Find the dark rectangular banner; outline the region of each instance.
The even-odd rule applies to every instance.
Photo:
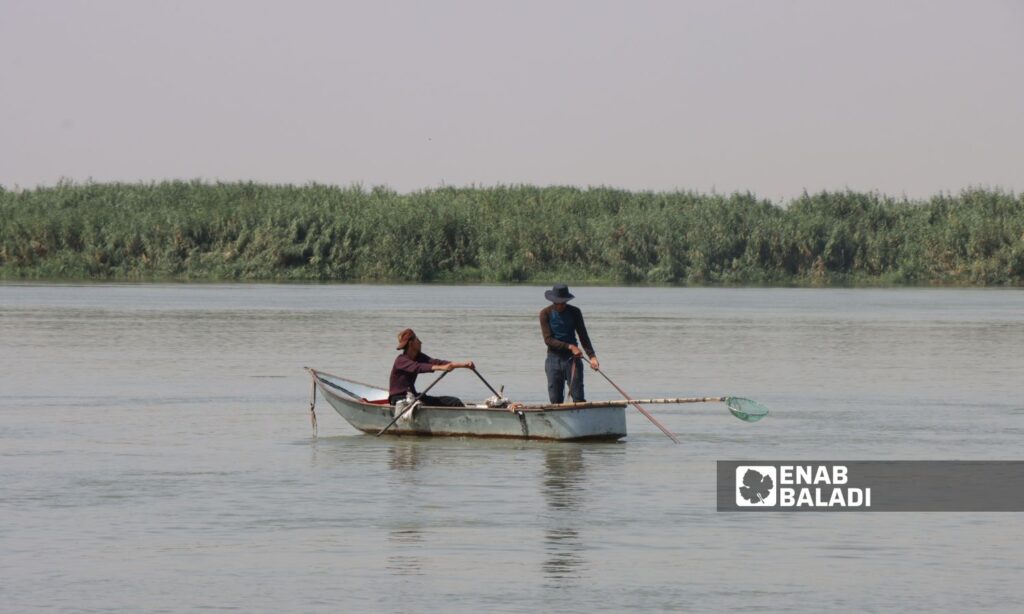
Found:
[[[872,512],[894,511],[901,512],[1024,512],[1024,461],[757,461],[717,461],[717,511],[754,512],[758,511],[791,512],[815,511]]]

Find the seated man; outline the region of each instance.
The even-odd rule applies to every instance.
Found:
[[[466,368],[473,369],[476,365],[471,361],[458,363],[429,357],[421,352],[422,344],[412,329],[407,328],[398,335],[398,350],[405,350],[395,360],[390,376],[389,387],[389,403],[393,405],[399,401],[405,399],[409,391],[416,397],[415,382],[418,374],[436,371],[450,371],[456,368]],[[465,405],[460,399],[450,396],[436,396],[424,395],[419,403],[424,406],[445,406],[460,407]]]

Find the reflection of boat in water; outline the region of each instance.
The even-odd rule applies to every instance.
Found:
[[[488,406],[484,404],[455,407],[418,406],[407,421],[400,421],[386,432],[392,435],[492,437],[578,441],[614,441],[626,436],[625,403],[620,401],[586,403],[587,407],[574,407],[570,404],[560,405],[532,405],[514,409]],[[388,393],[385,389],[356,382],[308,368],[316,386],[334,409],[354,427],[363,432],[376,434],[390,424],[394,417],[394,407],[388,404]]]

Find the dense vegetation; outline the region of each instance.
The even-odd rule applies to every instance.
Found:
[[[1024,198],[992,190],[971,190],[918,202],[899,201],[882,195],[846,192],[805,195],[781,207],[747,194],[711,195],[549,187],[444,188],[402,195],[382,188],[265,185],[250,183],[167,182],[156,184],[69,184],[18,192],[0,190],[0,278],[64,280],[270,280],[512,282],[564,280],[568,282],[667,284],[931,284],[1024,285]]]

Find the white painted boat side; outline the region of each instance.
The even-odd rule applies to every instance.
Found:
[[[605,407],[571,408],[554,407],[511,411],[506,408],[491,408],[480,406],[454,407],[417,407],[409,420],[401,420],[386,432],[395,435],[477,437],[495,437],[571,441],[598,440],[613,441],[626,436],[625,404],[611,403]],[[393,406],[377,404],[355,397],[353,393],[368,394],[379,399],[386,398],[386,391],[320,372],[310,370],[319,391],[332,407],[355,428],[364,432],[376,434],[393,420]]]

